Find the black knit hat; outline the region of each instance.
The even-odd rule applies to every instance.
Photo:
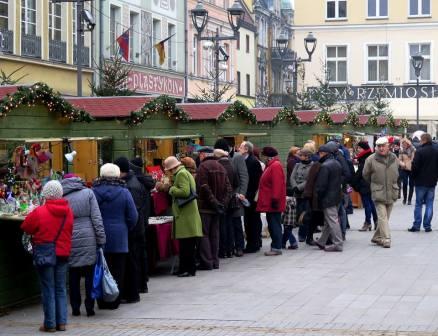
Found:
[[[129,162],[133,165],[139,167],[143,167],[143,161],[141,157],[137,157],[133,159]]]
[[[221,149],[227,152],[230,152],[230,148],[229,144],[227,140],[223,138],[219,138],[214,145],[214,149]]]
[[[369,150],[370,148],[370,147],[367,141],[361,141],[358,143],[358,147],[359,147],[365,150]]]
[[[130,169],[129,162],[129,160],[125,157],[118,157],[113,163],[119,167],[121,172],[124,173],[128,173]]]
[[[278,151],[274,147],[268,146],[267,146],[262,149],[262,155],[263,155],[267,157],[274,157],[278,155]]]

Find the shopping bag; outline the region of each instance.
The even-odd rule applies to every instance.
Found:
[[[102,259],[103,268],[102,287],[102,298],[104,302],[114,302],[117,298],[119,295],[119,290],[116,282],[112,276],[108,267],[102,251],[101,257]]]
[[[94,270],[93,287],[91,293],[92,300],[93,299],[101,299],[102,297],[102,279],[104,271],[102,261],[103,251],[104,250],[100,249],[97,252],[97,258]]]

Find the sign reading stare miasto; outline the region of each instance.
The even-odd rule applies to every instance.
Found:
[[[340,99],[361,100],[372,100],[375,98],[378,91],[383,89],[384,97],[388,99],[400,99],[417,98],[417,90],[416,86],[409,85],[399,86],[392,86],[388,85],[386,86],[364,86],[330,87],[337,94]],[[420,85],[419,90],[419,94],[420,98],[438,98],[438,85]],[[311,92],[317,88],[313,87],[308,89]]]

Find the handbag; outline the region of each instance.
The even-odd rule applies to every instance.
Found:
[[[55,238],[54,241],[50,242],[42,243],[38,244],[34,244],[33,249],[33,259],[34,265],[38,267],[42,267],[55,266],[56,264],[56,243],[64,226],[67,217],[64,217],[62,224],[59,229]]]
[[[192,189],[190,185],[190,193],[188,197],[184,198],[175,198],[177,204],[179,208],[181,208],[188,204],[199,197],[198,196]]]
[[[103,275],[104,271],[102,260],[102,249],[97,250],[97,258],[96,263],[94,269],[93,285],[92,289],[91,294],[92,299],[101,299],[103,295],[102,282]]]
[[[119,294],[119,290],[116,282],[112,276],[109,269],[103,254],[103,250],[101,248],[99,252],[100,253],[100,257],[102,261],[103,273],[101,285],[102,285],[102,298],[104,302],[113,302],[118,298]]]

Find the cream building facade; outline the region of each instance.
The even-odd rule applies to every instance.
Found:
[[[332,86],[337,88],[340,93],[348,92],[353,100],[372,100],[378,87],[385,87],[386,95],[395,118],[405,118],[415,125],[416,113],[416,78],[411,62],[411,56],[421,53],[425,59],[420,80],[420,107],[419,111],[421,128],[430,132],[433,136],[437,136],[438,104],[438,65],[435,60],[438,53],[438,3],[433,0],[312,0],[312,5],[306,0],[295,0],[295,25],[294,48],[299,56],[306,58],[303,40],[310,30],[319,41],[311,63],[305,63],[305,76],[300,78],[299,87],[312,87],[317,85],[317,78],[328,77]]]

